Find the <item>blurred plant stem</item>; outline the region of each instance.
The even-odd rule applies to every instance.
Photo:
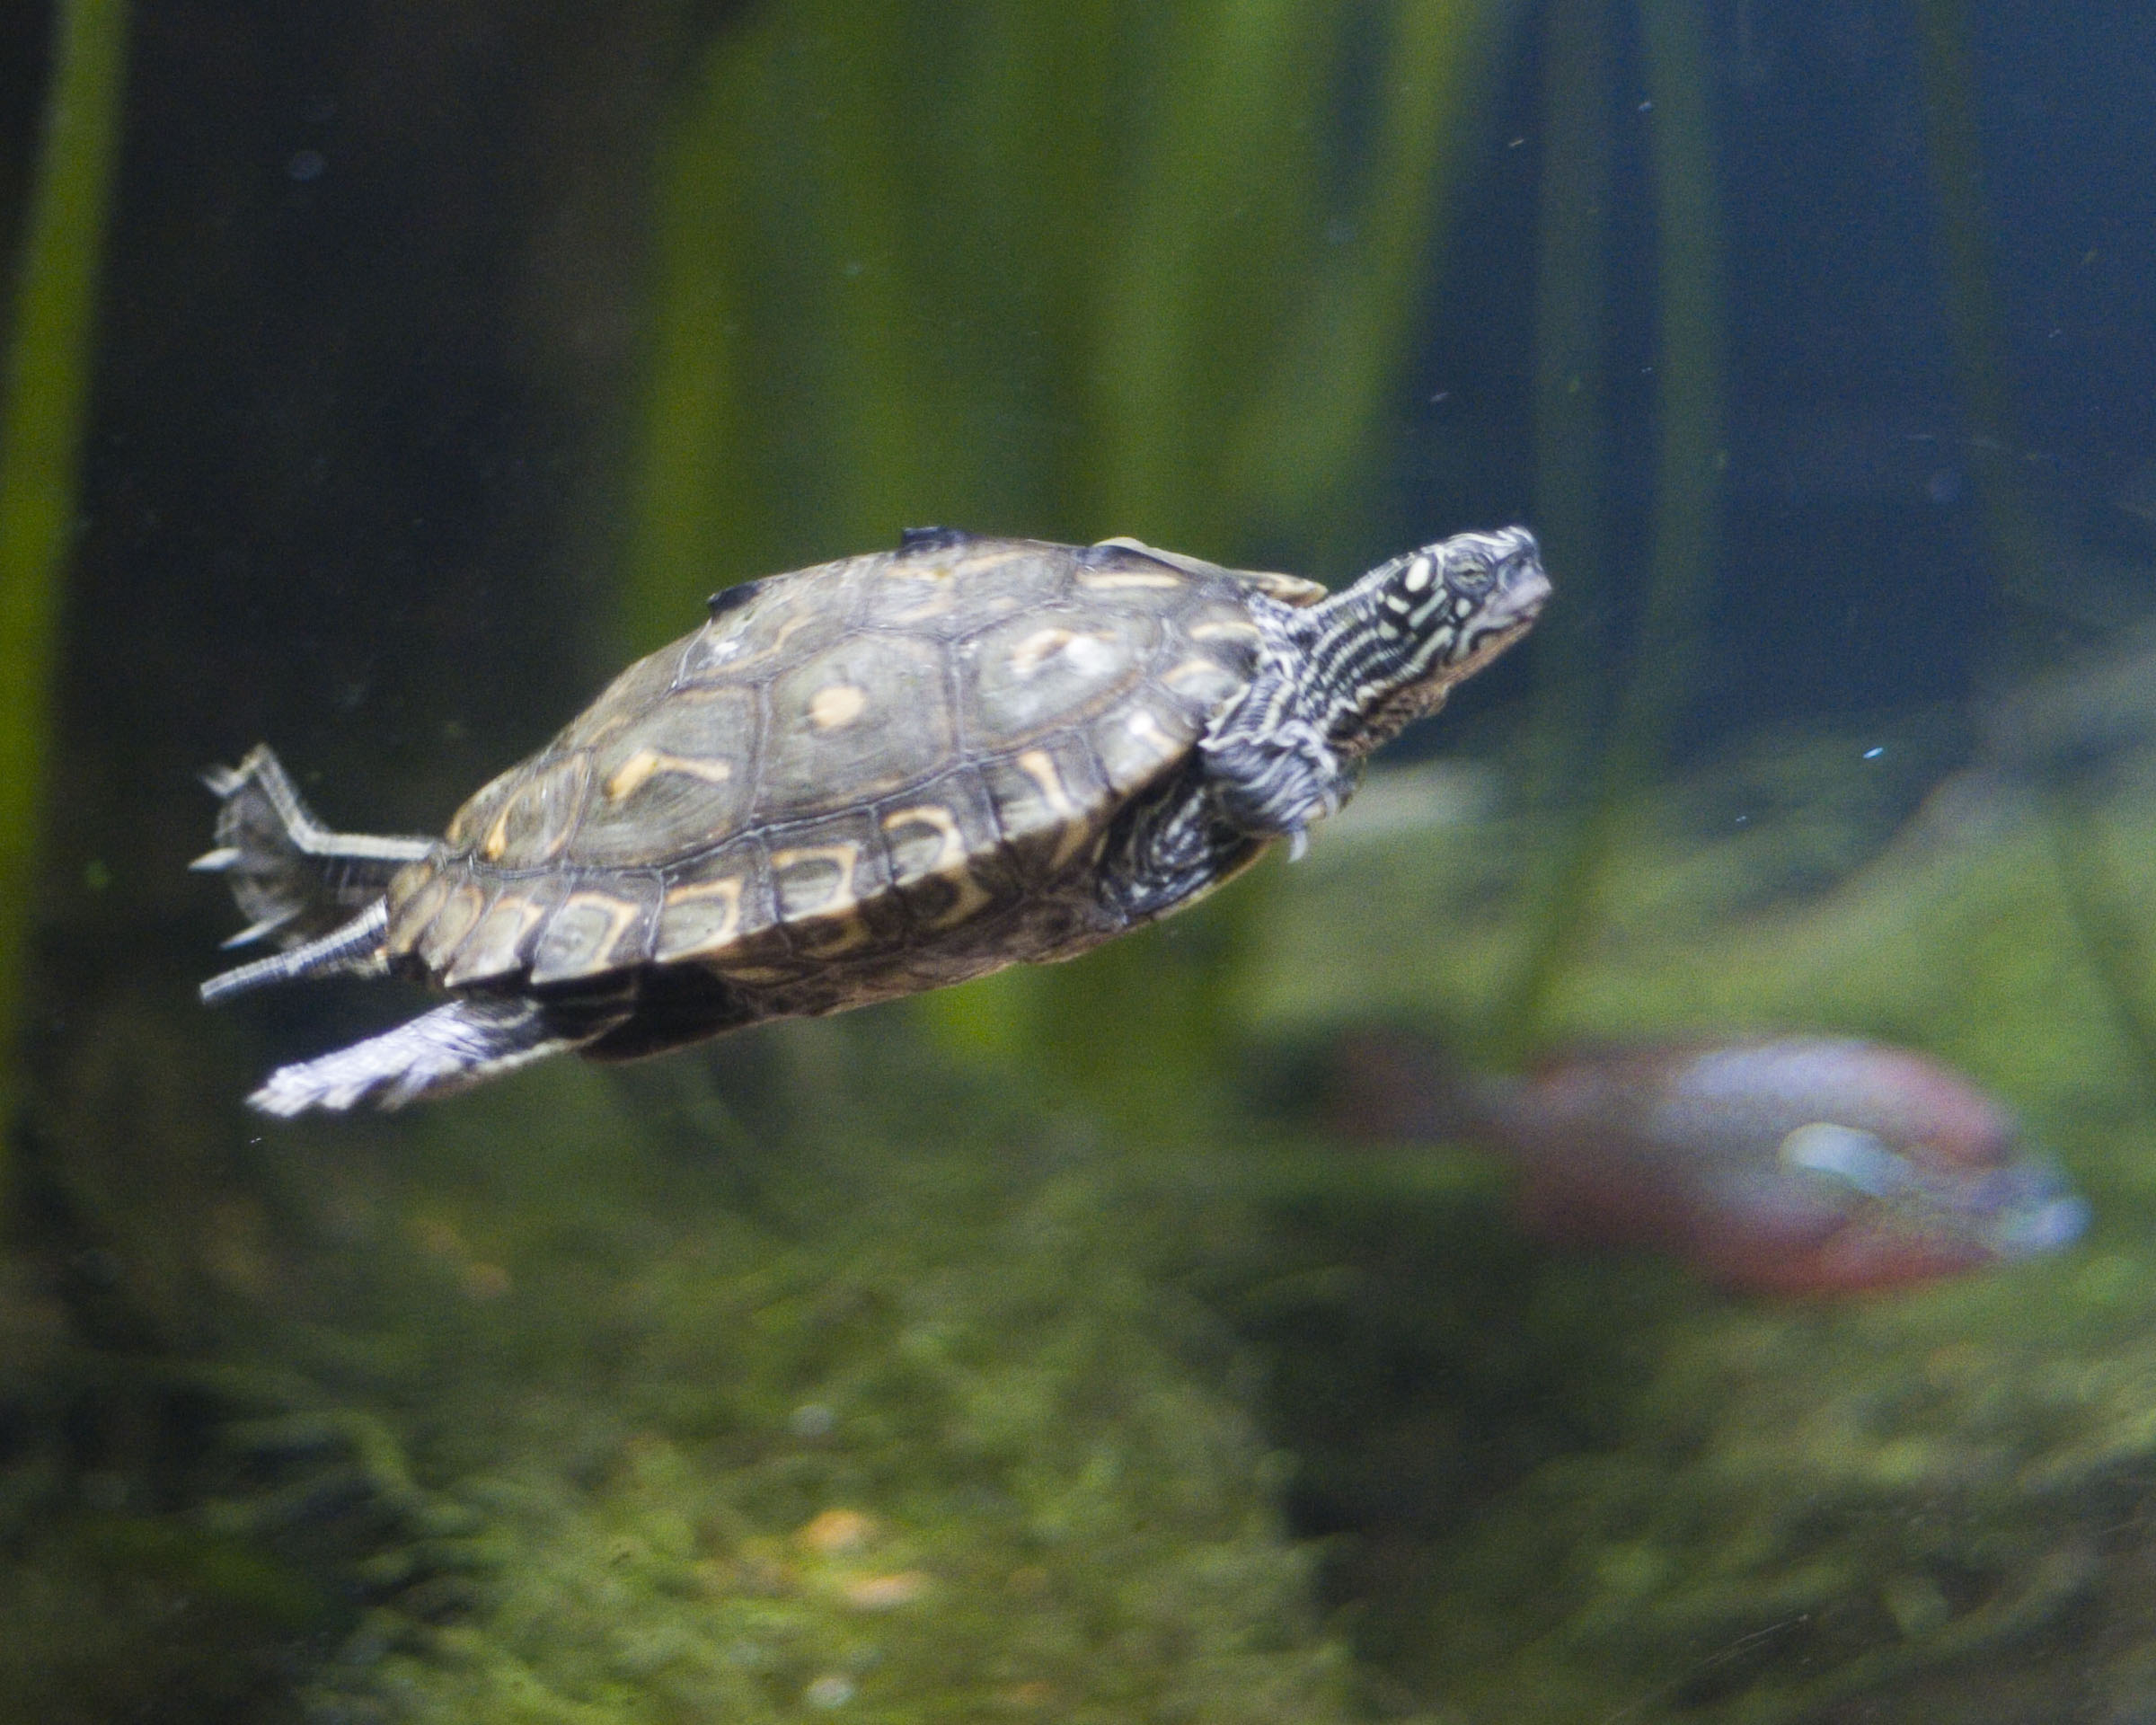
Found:
[[[641,532],[622,614],[639,648],[676,633],[712,584],[891,543],[902,526],[935,524],[1082,540],[1124,533],[1230,562],[1277,558],[1286,547],[1352,564],[1372,550],[1342,528],[1384,464],[1381,430],[1411,352],[1458,141],[1480,113],[1516,0],[1409,0],[1346,9],[1311,0],[1199,0],[1177,9],[1113,0],[1026,10],[972,0],[936,13],[796,0],[766,6],[713,42],[660,163],[658,272]],[[1173,928],[1115,944],[1074,967],[1003,978],[922,1003],[951,1047],[1042,1072],[1135,1133],[1174,1136],[1219,1076],[1245,933],[1264,913],[1267,870]]]
[[[2123,1043],[2131,1051],[2144,1106],[2156,1104],[2156,1018],[2146,1007],[2151,953],[2147,934],[2132,907],[2131,895],[2105,849],[2100,801],[2089,789],[2064,774],[2038,796],[2039,819],[2049,843],[2066,916],[2079,936],[2087,963]]]
[[[1992,669],[2010,678],[2047,655],[2052,618],[2046,602],[2046,539],[2012,452],[2021,448],[2007,376],[1975,111],[1975,78],[1965,11],[1958,0],[1916,0],[1927,143],[1939,216],[1944,297],[1966,431],[1965,442],[1987,544],[1993,586],[2003,628]],[[2156,1016],[2147,1004],[2149,944],[2114,870],[2101,855],[2092,801],[2080,786],[2062,781],[2037,800],[2058,869],[2063,897],[2117,1025],[2134,1054],[2144,1094],[2156,1098]]]
[[[60,0],[54,24],[50,81],[14,284],[4,376],[0,378],[0,1133],[10,1132],[22,1101],[20,1065],[29,931],[37,901],[36,873],[50,703],[64,590],[75,532],[80,456],[89,407],[100,262],[120,134],[128,13],[125,0]],[[4,1169],[0,1169],[0,1206],[7,1200]]]
[[[1975,96],[1965,13],[1959,0],[1916,0],[1926,143],[1938,208],[1943,297],[1965,420],[1966,456],[1990,546],[1994,590],[2015,623],[2027,623],[2029,594],[2041,588],[2045,542],[2015,464],[2016,438],[2010,394],[2001,356],[2003,349],[1975,107]],[[2008,641],[2009,659],[2028,658]]]
[[[1586,806],[1597,761],[1595,745],[1613,698],[1606,650],[1610,578],[1606,544],[1610,484],[1607,299],[1610,272],[1613,74],[1611,63],[1611,0],[1553,0],[1544,16],[1541,111],[1543,117],[1534,338],[1534,522],[1549,566],[1560,572],[1564,597],[1537,624],[1532,795],[1541,808]],[[1495,1024],[1489,1055],[1502,1064],[1525,1056],[1548,978],[1542,972],[1555,959],[1553,924],[1547,916],[1533,926],[1542,942],[1509,1010]],[[1577,845],[1539,871],[1528,901],[1553,913],[1567,886],[1578,892]]]
[[[1657,456],[1646,595],[1627,668],[1603,723],[1591,695],[1560,693],[1544,704],[1554,728],[1577,740],[1546,748],[1552,792],[1573,760],[1584,760],[1586,781],[1533,909],[1525,954],[1511,997],[1498,1015],[1495,1054],[1516,1060],[1543,1037],[1552,998],[1597,928],[1599,884],[1631,802],[1657,768],[1697,665],[1697,632],[1712,571],[1722,454],[1723,355],[1719,246],[1705,22],[1696,0],[1642,0],[1638,14],[1651,116],[1648,139],[1657,223]],[[1564,344],[1543,358],[1538,407],[1546,419],[1538,453],[1558,464],[1539,487],[1546,495],[1584,485],[1587,495],[1557,500],[1560,532],[1577,536],[1595,571],[1602,422],[1594,399],[1575,404],[1570,376],[1597,377],[1601,348],[1591,319],[1604,265],[1562,216],[1545,219],[1543,268],[1560,278],[1542,288],[1539,338]],[[1589,0],[1570,0],[1551,13],[1551,98],[1588,101],[1594,124],[1608,124],[1600,20]],[[1564,209],[1602,191],[1605,146],[1577,135],[1577,117],[1554,117],[1550,166],[1572,172],[1546,180],[1544,195]],[[1576,643],[1555,670],[1581,691],[1590,687],[1591,668]]]

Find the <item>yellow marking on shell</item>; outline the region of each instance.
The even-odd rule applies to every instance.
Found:
[[[448,877],[437,873],[418,887],[396,911],[394,930],[387,945],[392,956],[402,956],[414,951],[420,937],[425,933],[449,894],[451,884]]]
[[[864,919],[856,913],[831,921],[829,927],[824,926],[824,919],[819,916],[817,926],[802,932],[804,944],[818,960],[854,951],[870,942],[872,935]]]
[[[504,974],[517,968],[518,948],[548,909],[547,904],[526,899],[505,899],[490,911],[463,946],[455,961],[441,978],[443,986],[453,987]]]
[[[1163,675],[1162,681],[1173,688],[1187,683],[1217,683],[1234,680],[1231,672],[1215,659],[1203,656],[1196,656],[1180,662]]]
[[[681,960],[721,949],[734,942],[739,928],[744,880],[737,876],[676,888],[667,893],[661,906],[656,954],[659,960]]]
[[[1321,583],[1303,578],[1274,571],[1231,571],[1232,575],[1276,601],[1298,608],[1305,608],[1322,602],[1330,597],[1330,589]]]
[[[1167,571],[1118,570],[1082,570],[1076,578],[1078,585],[1100,589],[1137,588],[1177,588],[1186,587],[1188,583],[1183,577]]]
[[[1096,734],[1096,751],[1112,788],[1123,795],[1154,779],[1166,764],[1179,757],[1187,749],[1187,740],[1171,733],[1150,710],[1142,707],[1119,715]]]
[[[1238,619],[1223,619],[1196,625],[1188,632],[1194,640],[1236,639],[1256,641],[1261,639],[1260,632],[1254,623]]]
[[[617,802],[625,800],[651,778],[661,774],[679,774],[713,783],[725,783],[732,778],[732,765],[722,759],[701,759],[684,757],[647,747],[631,755],[605,783],[603,789],[607,800]]]
[[[429,926],[420,940],[430,963],[435,962],[432,954],[448,955],[471,933],[486,904],[486,893],[477,886],[467,882],[453,890],[433,917]]]
[[[593,892],[579,892],[570,895],[556,916],[565,917],[587,906],[597,908],[607,920],[604,936],[590,948],[592,957],[603,961],[609,956],[629,925],[643,915],[644,906],[607,894]],[[596,963],[589,969],[596,969],[601,966]]]
[[[947,808],[937,805],[919,805],[894,811],[885,816],[881,824],[888,836],[908,825],[925,827],[937,836],[939,847],[935,855],[921,868],[896,873],[900,885],[942,871],[955,862],[963,862],[964,839],[957,822]]]
[[[1068,661],[1068,668],[1081,675],[1094,675],[1114,660],[1117,643],[1113,637],[1094,633],[1081,633],[1051,625],[1028,635],[1012,648],[1008,662],[1012,672],[1021,677],[1030,677],[1054,658],[1062,656]]]
[[[1131,712],[1125,721],[1125,728],[1134,737],[1160,745],[1164,753],[1174,747],[1152,713],[1143,709]]]
[[[529,816],[536,826],[543,819],[549,797],[563,790],[573,798],[584,770],[581,756],[571,756],[530,778],[504,805],[492,824],[479,853],[484,862],[499,862],[509,845],[508,827],[513,819]],[[542,851],[518,858],[522,867],[550,860],[563,849],[573,829],[568,821],[557,819],[552,823],[551,835]]]
[[[767,643],[753,652],[741,651],[748,622],[763,607],[750,605],[729,615],[726,626],[714,632],[698,670],[721,669],[729,676],[742,668],[769,660],[785,650],[789,638],[814,620],[814,614],[802,607],[778,621]]]
[[[730,980],[755,984],[778,983],[790,979],[794,973],[789,969],[768,966],[720,966],[720,973]]]
[[[1045,803],[1065,828],[1064,836],[1047,862],[1050,870],[1058,869],[1073,857],[1091,836],[1091,828],[1078,807],[1073,801],[1050,756],[1045,750],[1029,750],[1015,757],[1015,765],[1039,787]]]
[[[894,559],[884,571],[887,578],[915,580],[928,583],[946,583],[951,580],[955,572],[954,566],[948,562],[925,563],[911,560],[903,555]]]
[[[658,769],[661,757],[658,751],[647,747],[633,753],[605,781],[603,788],[605,796],[611,801],[621,801],[647,782]]]
[[[962,922],[992,901],[992,895],[972,877],[962,833],[950,810],[938,805],[919,805],[890,812],[881,822],[887,836],[910,826],[924,827],[938,836],[938,848],[934,855],[920,866],[906,870],[894,850],[893,865],[895,884],[905,887],[934,878],[947,881],[954,892],[953,903],[939,915],[923,920],[922,927],[939,930]]]
[[[853,889],[854,871],[862,846],[848,841],[833,845],[799,847],[773,852],[770,862],[781,917],[800,933],[818,957],[845,952],[869,942],[871,933],[858,914],[858,899]],[[813,883],[788,880],[789,873],[829,864],[834,870],[831,887],[819,900],[797,902],[794,896]]]
[[[922,602],[883,614],[883,621],[900,624],[915,623],[947,615],[955,607],[957,597],[954,589],[948,585],[932,588]]]
[[[1040,665],[1074,639],[1073,632],[1058,627],[1047,627],[1029,635],[1013,648],[1009,661],[1012,672],[1021,677],[1028,677],[1039,668]]]
[[[858,844],[847,842],[832,845],[795,847],[772,853],[771,864],[775,874],[810,863],[826,862],[836,865],[838,885],[825,903],[805,908],[817,912],[849,906],[854,901],[852,888],[853,871],[862,848]]]
[[[404,914],[406,908],[422,889],[441,880],[429,860],[405,865],[392,877],[385,892],[385,903],[393,919]]]
[[[725,759],[685,757],[673,755],[663,755],[658,770],[698,778],[713,784],[728,783],[732,775],[732,765]]]
[[[953,573],[970,576],[985,572],[1036,555],[1031,550],[1021,547],[983,552],[962,558],[951,566]]]
[[[865,712],[868,703],[866,692],[852,684],[835,683],[818,690],[810,699],[808,712],[810,721],[819,730],[834,730],[851,724]]]

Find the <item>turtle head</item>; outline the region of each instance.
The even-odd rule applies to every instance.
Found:
[[[1533,533],[1516,526],[1488,533],[1470,532],[1407,553],[1373,570],[1344,592],[1310,612],[1310,670],[1330,711],[1329,735],[1333,748],[1348,755],[1363,755],[1387,740],[1407,723],[1438,709],[1454,686],[1488,663],[1531,626],[1551,590]]]

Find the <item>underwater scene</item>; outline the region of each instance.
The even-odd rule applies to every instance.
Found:
[[[279,1725],[1423,1721],[1425,1725],[2152,1725],[2156,1721],[2156,19],[2146,9],[1860,0],[633,0],[606,8],[471,0],[40,0],[0,22],[0,1721]]]

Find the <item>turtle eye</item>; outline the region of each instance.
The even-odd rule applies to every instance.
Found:
[[[1494,579],[1494,570],[1484,564],[1470,562],[1462,565],[1448,572],[1448,583],[1457,591],[1478,596],[1489,588]]]

